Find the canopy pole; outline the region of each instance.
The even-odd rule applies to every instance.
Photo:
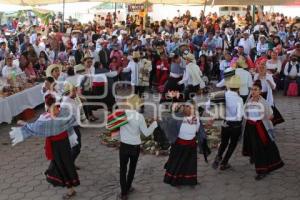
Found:
[[[144,16],[143,21],[143,29],[146,29],[147,20],[148,16],[148,0],[146,0],[144,4],[144,11],[143,18]]]
[[[204,28],[204,23],[203,25],[205,18],[205,13],[207,5],[207,0],[205,0],[204,5],[203,13],[204,11],[204,17],[201,21],[201,27]],[[201,16],[200,15],[200,17],[201,17]]]
[[[65,14],[65,0],[63,0],[63,8],[62,19],[62,23],[61,32],[65,31],[64,30],[64,26]]]
[[[114,17],[114,23],[116,23],[117,17],[117,3],[115,3],[114,8],[114,14],[115,12]]]
[[[252,22],[253,27],[255,23],[255,16],[256,18],[255,13],[256,8],[255,5],[252,5],[252,15],[253,13]]]

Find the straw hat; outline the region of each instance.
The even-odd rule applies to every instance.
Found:
[[[82,62],[84,62],[88,59],[93,59],[93,58],[88,52],[87,55],[86,53],[82,59]]]
[[[174,38],[175,39],[180,39],[181,38],[179,33],[177,31],[176,34],[175,32],[173,36]]]
[[[64,85],[64,93],[62,94],[66,95],[70,93],[75,87],[74,85],[68,82],[67,81]]]
[[[126,105],[127,105],[131,108],[129,109],[133,109],[135,110],[139,109],[142,104],[142,100],[140,99],[138,95],[134,95],[126,99]]]
[[[77,75],[78,74],[85,72],[85,66],[81,64],[77,64],[79,65],[75,65],[74,67],[74,71]]]
[[[193,54],[189,53],[188,54],[183,56],[184,58],[185,59],[190,61],[194,61],[195,60],[195,56]]]
[[[132,58],[140,58],[140,52],[138,51],[133,51],[132,56]]]
[[[60,71],[61,73],[62,69],[61,65],[55,64],[51,64],[53,65],[48,66],[46,70],[46,76],[48,77],[52,77],[52,72],[56,69],[58,68]]]
[[[262,34],[260,35],[259,36],[259,40],[263,38],[266,39],[266,36]]]
[[[233,76],[229,79],[226,81],[225,82],[225,83],[227,87],[227,88],[238,89],[240,88],[241,83],[240,76],[236,75]]]

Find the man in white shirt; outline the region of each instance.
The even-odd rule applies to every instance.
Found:
[[[141,98],[145,89],[140,80],[141,70],[143,66],[142,60],[139,58],[141,57],[139,52],[138,51],[134,51],[132,55],[132,60],[129,62],[127,67],[123,69],[123,72],[131,72],[131,84],[134,88],[135,90],[135,94],[138,94]]]
[[[221,48],[219,49],[223,49],[223,39],[220,35],[220,31],[218,30],[217,30],[214,37],[216,46],[216,49]]]
[[[182,80],[178,82],[179,85],[184,84],[186,85],[187,89],[185,92],[185,100],[188,100],[193,97],[190,96],[193,95],[201,88],[201,89],[205,88],[205,84],[202,78],[202,73],[200,70],[199,66],[195,64],[195,58],[193,54],[189,53],[188,54],[184,56],[184,58],[186,61],[186,69],[184,73],[183,78]]]
[[[73,32],[72,35],[71,41],[72,45],[72,50],[74,56],[75,54],[76,49],[77,51],[77,45],[78,41],[77,32]]]
[[[285,80],[284,81],[284,94],[287,95],[287,92],[289,85],[292,81],[296,81],[296,82],[298,85],[298,94],[300,94],[300,65],[297,60],[297,56],[293,55],[292,55],[290,60],[286,65],[284,69]]]
[[[236,70],[235,69],[235,74],[239,76],[240,78],[240,83],[239,94],[243,100],[244,104],[245,103],[247,99],[251,88],[253,83],[252,77],[249,71],[246,70],[239,66],[238,66]]]
[[[132,184],[134,177],[137,164],[140,152],[141,137],[140,139],[141,133],[147,137],[152,134],[157,126],[158,126],[156,121],[152,122],[152,123],[148,128],[145,121],[144,116],[137,111],[141,105],[141,100],[136,94],[130,98],[126,100],[125,104],[131,108],[125,110],[126,115],[128,123],[120,127],[120,147],[119,151],[120,165],[120,176],[121,194],[118,195],[118,199],[126,200],[129,193],[133,191]],[[126,169],[129,161],[129,170]],[[128,170],[128,175],[126,174]]]
[[[254,43],[249,37],[249,33],[245,32],[243,34],[243,38],[241,38],[238,44],[238,46],[242,46],[244,48],[244,52],[248,55],[250,55],[251,49],[255,48],[255,44]]]
[[[31,34],[30,39],[30,44],[34,44],[36,42],[37,38],[37,34],[34,30]]]
[[[263,54],[266,54],[269,48],[269,46],[267,42],[266,37],[264,35],[260,35],[262,36],[259,36],[259,42],[257,44],[257,48],[256,46],[257,51],[257,55],[260,56]]]
[[[228,68],[230,68],[230,64],[232,59],[232,57],[229,53],[225,53],[224,56],[225,59],[220,62],[219,71],[220,69],[220,75],[221,81],[224,77],[224,71]]]
[[[39,45],[39,41],[37,39],[33,45],[32,45],[37,56],[38,58],[40,54],[40,53],[42,50]]]
[[[221,132],[221,143],[219,147],[218,152],[212,167],[216,169],[220,166],[220,170],[225,170],[231,167],[228,162],[236,147],[238,143],[239,138],[242,132],[242,128],[243,106],[243,101],[241,97],[240,97],[238,93],[240,86],[241,80],[239,76],[235,75],[226,81],[226,85],[228,89],[225,93],[225,117]],[[227,151],[224,157],[222,156],[227,148]]]
[[[3,68],[2,71],[2,76],[5,78],[10,78],[13,74],[16,75],[21,74],[22,72],[22,71],[17,65],[13,64],[13,54],[12,56],[11,54],[6,57],[6,64]]]

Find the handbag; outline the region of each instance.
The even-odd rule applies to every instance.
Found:
[[[292,96],[293,97],[298,96],[298,84],[295,82],[291,82],[288,87],[287,96]]]
[[[123,126],[128,123],[128,121],[125,110],[118,110],[113,113],[109,115],[108,115],[107,119],[107,123],[106,128],[107,129],[110,131],[114,131],[119,129],[122,125]]]

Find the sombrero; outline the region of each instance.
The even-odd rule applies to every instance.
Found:
[[[236,75],[232,76],[230,79],[226,80],[225,81],[225,85],[228,87],[226,88],[239,89],[241,84],[240,76]]]
[[[48,77],[52,77],[52,73],[54,69],[58,68],[60,71],[61,73],[62,69],[61,65],[55,64],[51,64],[53,65],[48,66],[46,70],[46,76]]]
[[[142,100],[140,99],[138,95],[134,95],[126,99],[126,105],[127,105],[131,108],[129,109],[133,109],[135,110],[139,109],[142,104]]]

